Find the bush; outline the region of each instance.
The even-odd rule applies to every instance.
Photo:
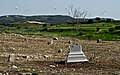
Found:
[[[37,73],[32,73],[32,75],[40,75]]]
[[[43,24],[43,27],[47,27],[47,24]]]
[[[88,22],[88,24],[90,24],[94,23],[93,19],[89,19]]]
[[[40,31],[48,31],[48,29],[46,28],[44,28]]]
[[[82,33],[84,32],[80,32],[76,35],[80,35],[79,36],[84,34]]]
[[[28,27],[25,27],[25,29],[28,29]]]
[[[120,26],[115,26],[115,29],[118,30],[120,29]]]
[[[113,20],[109,18],[107,19],[107,23],[111,22]]]
[[[99,31],[101,29],[98,27],[96,27],[96,31]]]
[[[17,29],[21,29],[21,27],[17,27]]]
[[[111,32],[115,31],[115,28],[109,28],[108,31]]]
[[[93,39],[93,35],[89,34],[91,35],[87,35],[88,40],[92,40]]]

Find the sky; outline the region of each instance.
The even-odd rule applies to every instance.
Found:
[[[32,15],[30,16],[35,15],[68,15],[68,13],[69,9],[68,9],[71,4],[75,7],[73,8],[81,8],[79,9],[87,11],[87,17],[107,17],[116,19],[120,19],[120,8],[119,10],[120,4],[119,5],[120,1],[120,0],[1,0],[0,3],[0,16],[7,15]]]

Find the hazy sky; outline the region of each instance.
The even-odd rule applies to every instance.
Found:
[[[119,10],[120,4],[120,0],[1,0],[0,3],[0,15],[7,15],[11,14],[28,15],[42,15],[59,14],[57,15],[63,14],[67,14],[66,10],[64,9],[69,7],[68,6],[72,3],[75,8],[80,7],[82,9],[86,10],[88,13],[87,17],[94,17],[98,16],[105,17],[111,17],[116,19],[120,19],[120,8]]]

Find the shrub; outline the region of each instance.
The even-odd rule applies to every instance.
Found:
[[[94,23],[93,19],[89,19],[88,22],[88,24],[90,24]]]
[[[93,35],[87,35],[88,40],[92,40],[93,39]]]
[[[21,29],[21,27],[17,27],[17,29]]]
[[[80,33],[76,34],[78,36],[83,35],[83,32],[78,32]]]
[[[47,24],[43,24],[43,27],[47,27]]]
[[[32,73],[32,75],[40,75],[37,73]]]
[[[115,26],[115,29],[119,30],[120,28],[120,26]]]
[[[111,32],[115,31],[115,28],[109,28],[108,31]]]
[[[101,29],[98,27],[96,27],[96,31],[99,31]]]
[[[48,31],[48,29],[46,28],[44,28],[40,31]]]
[[[112,21],[112,19],[108,18],[106,22],[108,23]]]
[[[25,29],[28,29],[28,27],[25,27]]]

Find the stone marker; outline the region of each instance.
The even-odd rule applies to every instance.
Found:
[[[8,58],[9,63],[10,62],[14,62],[15,60],[15,55],[14,54],[10,54]]]
[[[97,43],[101,43],[103,41],[101,39],[97,39]]]
[[[82,50],[82,46],[80,45],[73,45],[69,47],[69,52],[67,57],[65,61],[66,61],[66,63],[80,62],[87,62],[88,61],[85,55]]]

